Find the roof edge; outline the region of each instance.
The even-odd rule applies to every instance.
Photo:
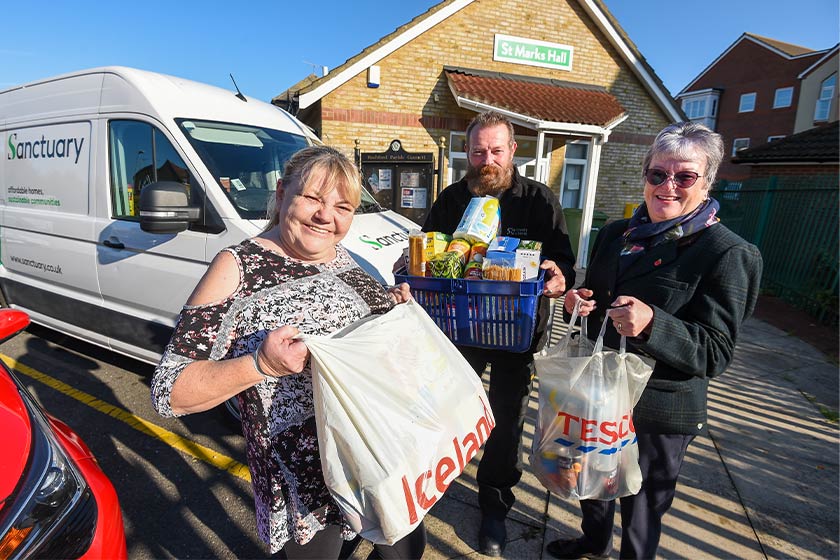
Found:
[[[453,0],[450,4],[443,6],[417,23],[402,31],[396,31],[388,35],[389,39],[366,55],[353,62],[349,61],[338,67],[335,77],[328,75],[322,79],[321,83],[314,82],[309,90],[299,94],[298,103],[301,109],[310,106],[366,69],[404,45],[473,2],[475,0]],[[362,54],[367,49],[362,49]]]

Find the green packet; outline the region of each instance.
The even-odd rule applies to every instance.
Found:
[[[542,242],[538,241],[530,240],[520,240],[519,244],[517,248],[520,249],[525,249],[536,250],[541,251],[542,246]]]
[[[461,278],[463,274],[463,270],[462,255],[457,252],[451,251],[438,254],[430,260],[427,264],[430,268],[431,276],[439,278]]]

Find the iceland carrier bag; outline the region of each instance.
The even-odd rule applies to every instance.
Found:
[[[557,344],[535,355],[535,365],[539,380],[539,396],[538,419],[529,460],[534,473],[548,490],[566,498],[610,500],[638,493],[643,478],[638,463],[638,448],[631,414],[652,372],[652,365],[638,355],[625,352],[626,339],[622,336],[618,352],[603,348],[603,338],[610,317],[606,316],[594,345],[586,336],[586,318],[582,318],[580,335],[573,339],[572,335],[579,310],[576,306],[564,338]]]
[[[352,528],[368,540],[382,544],[392,544],[412,531],[479,450],[495,424],[487,397],[479,378],[469,364],[418,304],[412,300],[396,306],[388,313],[363,320],[330,337],[302,336],[312,355],[313,386],[318,437],[325,482]]]

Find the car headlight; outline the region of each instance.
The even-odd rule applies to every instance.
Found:
[[[25,557],[47,557],[78,558],[89,548],[96,526],[96,503],[84,479],[58,442],[42,411],[25,389],[18,383],[19,390],[30,417],[32,429],[32,450],[22,477],[10,498],[0,508],[0,559],[15,559]]]

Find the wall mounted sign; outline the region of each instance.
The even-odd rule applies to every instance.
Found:
[[[572,63],[574,47],[560,44],[519,37],[496,34],[494,41],[494,60],[568,71],[572,70]]]

